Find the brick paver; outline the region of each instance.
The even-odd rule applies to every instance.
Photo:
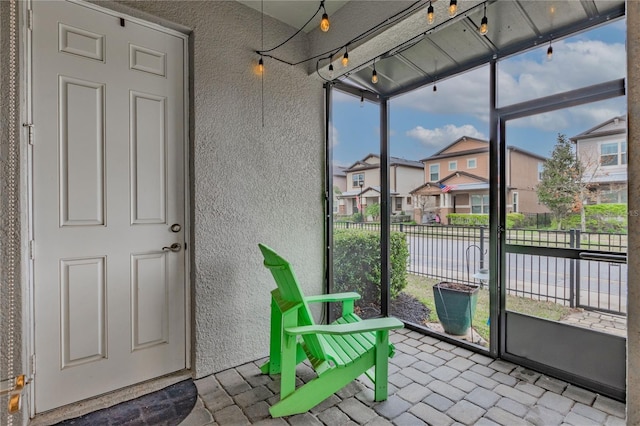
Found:
[[[624,425],[625,407],[623,403],[502,360],[496,360],[409,330],[404,329],[391,333],[390,339],[396,343],[396,356],[392,359],[389,370],[389,396],[387,401],[375,402],[372,384],[363,376],[316,406],[307,413],[276,419],[269,417],[268,408],[279,400],[279,378],[261,374],[258,367],[265,359],[249,363],[195,381],[199,396],[195,408],[180,426],[231,425],[255,424],[279,426],[294,425],[323,425],[410,426],[423,424],[448,426],[461,425],[495,426],[538,425]],[[302,364],[297,369],[297,387],[316,377],[309,365]]]

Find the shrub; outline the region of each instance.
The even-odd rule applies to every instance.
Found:
[[[374,221],[378,221],[380,214],[380,204],[376,203],[374,204],[368,205],[365,210],[365,214],[372,217]]]
[[[588,205],[584,206],[585,210],[585,223],[587,232],[594,232],[627,234],[627,204],[596,204],[594,205]],[[581,229],[581,217],[580,213],[573,213],[563,220],[562,225],[563,229]],[[554,220],[554,226],[557,226],[557,222]]]
[[[380,300],[381,267],[380,256],[380,232],[348,229],[342,229],[334,231],[334,290],[338,292],[353,291],[358,292],[362,297],[357,305],[374,304],[379,304]],[[407,286],[407,266],[409,255],[405,234],[400,232],[391,232],[390,239],[390,289],[391,297],[395,298]]]
[[[455,213],[449,213],[447,217],[449,224],[461,226],[489,226],[489,214],[477,214]],[[506,224],[507,228],[521,228],[524,226],[525,216],[521,213],[507,213]]]
[[[451,213],[447,215],[448,223],[452,225],[465,226],[489,226],[489,214],[479,214],[457,213]]]
[[[509,228],[523,228],[525,223],[525,215],[521,213],[508,213],[506,219],[506,227]]]
[[[352,221],[355,222],[363,222],[364,217],[362,213],[358,212],[352,215]]]

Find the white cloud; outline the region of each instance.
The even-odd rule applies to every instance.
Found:
[[[334,147],[338,145],[339,145],[339,132],[337,128],[332,124],[331,125],[330,129],[331,133],[331,138],[332,146]]]
[[[545,61],[547,45],[526,54],[499,62],[498,71],[499,105],[506,105],[579,88],[624,77],[626,66],[626,56],[624,44],[620,43],[607,43],[597,40],[576,40],[571,42],[559,41],[553,43],[554,54],[552,61]]]
[[[431,148],[436,148],[443,147],[453,142],[463,136],[467,136],[482,139],[486,139],[486,137],[472,125],[468,124],[460,126],[459,127],[451,124],[448,124],[443,127],[434,129],[427,129],[421,126],[418,126],[406,132],[407,136],[417,139],[424,145]]]
[[[489,114],[489,69],[485,66],[453,78],[436,83],[437,91],[433,93],[433,86],[428,86],[424,88],[407,93],[392,100],[392,106],[407,107],[430,113],[447,114],[470,114],[488,122]]]
[[[553,43],[554,55],[551,61],[546,61],[546,44],[532,51],[498,62],[498,101],[499,107],[592,85],[624,77],[626,68],[626,55],[624,43],[607,43],[597,40],[573,39],[568,41],[559,40]],[[489,117],[489,77],[488,66],[483,67],[437,83],[438,90],[434,93],[431,85],[391,100],[394,105],[435,114],[468,114],[488,123]],[[575,125],[586,129],[622,113],[617,107],[586,105],[584,109],[575,108],[518,120],[518,126],[529,126],[545,130],[561,131],[569,125]]]

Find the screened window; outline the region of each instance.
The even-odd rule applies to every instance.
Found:
[[[467,168],[470,169],[475,169],[477,166],[477,160],[474,158],[467,160]]]
[[[395,200],[396,201],[395,205],[395,209],[398,210],[402,210],[402,197],[396,197]]]
[[[538,181],[542,181],[543,176],[544,164],[543,162],[538,162]]]
[[[489,214],[489,195],[487,194],[481,195],[475,194],[471,196],[471,213],[476,214]]]
[[[627,164],[627,143],[623,141],[624,142],[618,142],[604,143],[600,145],[600,162],[601,166],[614,166],[623,165]]]
[[[432,182],[435,182],[439,180],[439,164],[433,164],[429,166],[430,178],[428,179]]]
[[[353,174],[352,179],[353,177],[353,181],[352,186],[355,187],[359,187],[364,185],[364,174],[360,173],[362,174]]]

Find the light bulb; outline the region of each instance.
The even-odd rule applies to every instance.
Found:
[[[372,83],[376,84],[378,81],[377,70],[376,72],[375,68],[374,68],[371,79]]]
[[[453,17],[456,15],[457,11],[457,0],[450,0],[450,4],[448,9],[450,18],[451,17]]]
[[[333,79],[334,77],[334,69],[333,64],[330,64],[328,68],[329,74],[330,79]]]
[[[258,70],[261,75],[264,71],[264,64],[262,56],[259,60],[258,65]]]
[[[434,9],[431,3],[430,3],[428,8],[427,11],[427,18],[428,24],[433,24],[434,20]]]
[[[481,35],[486,35],[488,31],[488,20],[486,16],[484,16],[481,21],[481,24],[479,28],[479,31]]]
[[[434,83],[433,90],[433,92],[437,92],[437,87]]]
[[[360,108],[363,108],[364,106],[364,96],[365,95],[361,94],[360,103]]]
[[[551,61],[553,58],[553,48],[550,44],[547,50],[547,61]]]
[[[324,32],[328,32],[328,31],[330,27],[330,23],[328,18],[328,14],[325,12],[324,14],[323,12],[322,18],[320,24],[320,29]]]
[[[343,66],[343,67],[347,67],[349,62],[349,59],[348,52],[345,51],[345,52],[341,61]]]

